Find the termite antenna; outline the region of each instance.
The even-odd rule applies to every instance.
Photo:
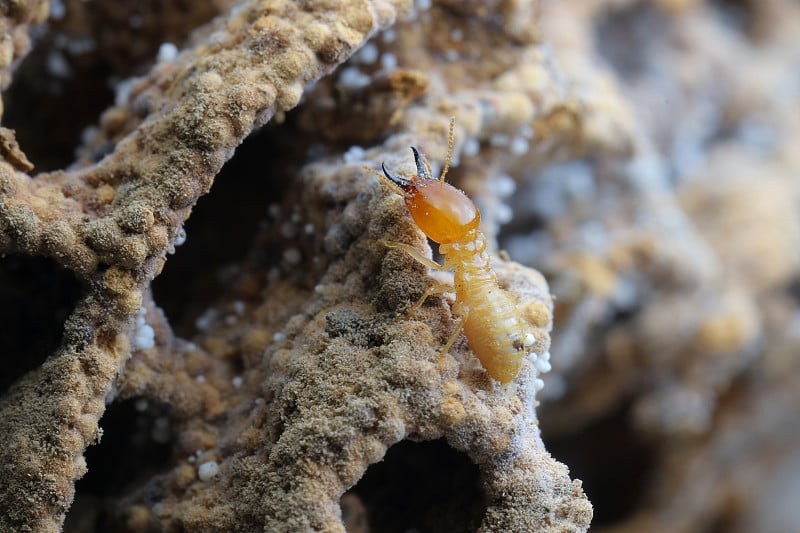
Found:
[[[449,125],[448,146],[447,153],[444,166],[439,179],[440,181],[444,181],[446,174],[449,169],[451,161],[451,157],[454,144],[454,131],[455,117],[451,117]]]
[[[418,175],[421,179],[432,180],[430,169],[425,159],[415,147],[411,147],[412,152],[413,152]]]

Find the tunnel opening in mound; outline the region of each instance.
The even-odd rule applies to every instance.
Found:
[[[364,531],[363,524],[367,522],[370,533],[401,533],[412,531],[423,533],[451,533],[476,531],[486,510],[487,504],[479,469],[466,455],[450,447],[444,439],[426,442],[403,441],[391,447],[381,462],[371,465],[363,477],[342,499],[343,514],[349,533]]]
[[[297,141],[291,130],[268,125],[245,140],[215,178],[211,192],[199,200],[185,226],[186,241],[168,259],[163,271],[152,283],[155,302],[163,309],[174,331],[181,337],[190,338],[196,331],[196,320],[210,307],[227,293],[249,255],[257,236],[269,219],[271,207],[279,204],[297,169],[287,161],[296,160],[285,155],[303,153],[302,142]],[[259,255],[280,258],[280,250],[259,249]]]
[[[81,292],[81,284],[71,273],[50,259],[12,255],[0,260],[0,320],[0,394],[4,394],[14,382],[28,372],[40,366],[58,347],[62,338],[65,321],[78,302]]]
[[[39,172],[64,168],[74,161],[76,148],[82,143],[82,137],[92,131],[87,129],[96,125],[102,112],[114,103],[115,92],[124,93],[124,79],[144,74],[157,60],[162,43],[181,45],[196,27],[209,21],[218,13],[218,7],[211,2],[178,2],[50,2],[50,17],[43,23],[27,29],[32,38],[32,49],[14,70],[12,82],[3,94],[4,107],[3,125],[15,130],[20,146]],[[108,153],[114,146],[102,146],[93,155],[97,161]]]
[[[154,504],[160,501],[163,486],[158,475],[172,463],[175,436],[168,408],[143,398],[135,398],[110,404],[99,423],[104,433],[100,442],[87,448],[85,455],[88,472],[76,482],[74,502],[67,516],[63,531],[107,531],[118,528],[120,524],[113,524],[113,512],[106,507],[110,499],[124,494],[133,487],[146,483],[146,487],[142,491]]]
[[[645,442],[632,425],[629,408],[621,408],[605,417],[594,421],[576,433],[561,434],[556,437],[548,437],[546,427],[543,427],[543,439],[547,449],[555,458],[569,467],[571,478],[582,480],[583,488],[594,508],[592,526],[610,525],[624,521],[640,508],[642,501],[647,495],[645,490],[650,484],[650,478],[656,466],[656,450],[652,444]]]

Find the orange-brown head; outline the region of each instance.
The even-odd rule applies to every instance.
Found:
[[[403,190],[407,208],[418,227],[432,240],[441,244],[450,244],[461,240],[479,225],[480,214],[473,202],[461,191],[445,182],[443,178],[437,180],[432,178],[426,163],[417,149],[412,147],[418,174],[408,179],[397,176],[381,165],[386,178]]]

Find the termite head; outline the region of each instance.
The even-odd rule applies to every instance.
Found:
[[[480,219],[479,211],[471,200],[463,192],[444,181],[445,170],[439,179],[432,178],[429,164],[416,148],[412,148],[418,173],[410,178],[403,178],[391,172],[382,164],[382,169],[387,179],[399,188],[404,197],[407,208],[418,227],[432,240],[441,244],[448,244],[460,241],[478,226]]]

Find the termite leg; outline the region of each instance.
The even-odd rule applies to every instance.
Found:
[[[455,289],[450,285],[437,283],[428,287],[417,301],[406,313],[410,315],[412,314],[423,305],[427,298],[431,296],[450,292],[454,292]]]
[[[444,362],[444,359],[457,338],[464,328],[467,319],[469,314],[469,308],[458,301],[453,307],[453,313],[459,316],[455,329],[439,354],[439,367],[441,368]]]
[[[447,270],[444,266],[426,257],[417,249],[410,245],[393,241],[381,241],[386,247],[403,250],[418,262],[430,268],[438,270]]]

